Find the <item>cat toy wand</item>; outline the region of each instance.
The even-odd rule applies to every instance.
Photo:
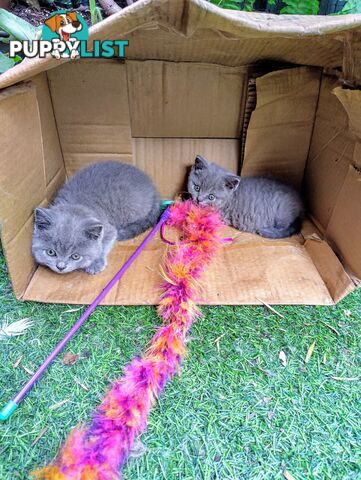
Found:
[[[147,245],[155,235],[161,228],[168,218],[169,214],[169,209],[168,205],[174,203],[169,201],[162,203],[166,208],[162,214],[158,222],[153,228],[134,252],[96,298],[93,301],[61,341],[57,344],[53,350],[43,363],[23,387],[3,408],[0,412],[0,421],[6,421],[17,408],[22,401],[52,362],[77,332],[95,309],[113,287],[122,277],[126,271]]]

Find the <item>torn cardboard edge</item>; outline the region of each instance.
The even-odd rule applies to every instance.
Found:
[[[231,39],[244,39],[272,41],[279,39],[294,40],[328,38],[331,43],[343,47],[342,43],[344,34],[361,26],[361,15],[333,16],[313,16],[291,15],[283,16],[252,12],[234,12],[219,8],[206,1],[198,0],[140,0],[90,28],[88,45],[90,49],[94,40],[117,39],[137,30],[151,26],[163,26],[175,32],[184,38],[191,38],[196,32],[206,30],[216,32],[221,36]],[[0,89],[30,78],[44,71],[49,70],[70,60],[57,60],[50,55],[43,59],[36,58],[27,60],[9,70],[0,76]],[[319,50],[319,62],[325,55],[324,50],[329,48],[331,54],[332,48],[325,44],[321,45],[315,41],[314,48]],[[142,58],[140,51],[132,53],[131,58]],[[293,62],[301,64],[305,62],[295,57]],[[269,57],[277,57],[278,52],[275,44],[275,53]],[[164,53],[159,58],[167,59]],[[342,65],[342,58],[339,59],[338,65]],[[319,66],[330,66],[326,64],[318,63]],[[167,45],[163,45],[163,50],[167,50]],[[340,47],[339,52],[344,51]]]

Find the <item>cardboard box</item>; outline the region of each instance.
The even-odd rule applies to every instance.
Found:
[[[108,269],[94,277],[81,272],[61,276],[34,264],[30,250],[34,208],[50,202],[60,185],[80,168],[96,161],[111,159],[133,163],[150,174],[164,198],[171,198],[184,190],[187,171],[197,153],[241,175],[270,174],[290,182],[304,192],[309,212],[300,235],[276,241],[229,229],[224,234],[234,236],[234,242],[224,247],[205,277],[204,304],[334,304],[354,289],[361,277],[361,114],[361,92],[344,85],[339,77],[354,85],[360,85],[359,51],[361,15],[321,17],[279,16],[222,10],[203,0],[142,0],[90,29],[89,48],[95,39],[130,39],[126,60],[57,60],[52,58],[27,60],[0,76],[0,117],[2,127],[0,157],[0,201],[1,238],[14,293],[18,299],[78,304],[90,302],[140,242],[142,237],[117,244],[110,255]],[[158,302],[159,266],[165,247],[157,237],[104,301],[108,304],[154,304]]]

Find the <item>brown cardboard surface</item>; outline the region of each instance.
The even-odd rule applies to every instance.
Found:
[[[166,62],[150,61],[126,61],[130,107],[132,137],[138,137],[237,138],[240,134],[240,123],[242,116],[247,69],[240,67],[227,67],[220,65],[201,63]]]
[[[349,122],[349,130],[357,139],[361,140],[361,126],[360,122],[361,112],[361,93],[359,90],[347,89],[343,89],[340,87],[338,87],[333,90],[333,92],[342,104],[347,114]]]
[[[0,122],[2,126],[0,189],[1,200],[0,205],[1,238],[14,293],[19,297],[23,292],[35,267],[30,253],[31,225],[31,219],[33,210],[44,198],[46,186],[41,137],[41,127],[35,87],[30,85],[23,85],[10,88],[0,94]]]
[[[33,230],[33,221],[32,215],[9,242],[3,242],[3,246],[10,278],[12,287],[16,298],[21,298],[29,283],[37,267],[31,254],[31,242]]]
[[[219,8],[204,0],[141,0],[90,28],[89,48],[95,39],[122,39],[129,33],[131,42],[127,54],[127,58],[138,59],[148,58],[175,61],[206,61],[210,63],[221,63],[225,65],[243,65],[261,59],[276,59],[301,64],[325,66],[342,66],[345,34],[361,25],[361,15],[335,16],[312,16],[292,15],[282,16],[249,12],[235,12]],[[24,62],[2,75],[0,81],[0,88],[13,84],[59,65],[59,61],[49,56],[44,59],[35,59]],[[172,34],[156,40],[156,35],[152,35],[152,42],[142,31],[146,29],[168,30]],[[177,41],[172,40],[177,35]]]
[[[328,305],[333,303],[331,296],[309,255],[297,236],[290,239],[279,241],[263,239],[255,235],[243,234],[231,229],[225,229],[224,236],[237,236],[233,245],[226,245],[207,271],[204,280],[204,290],[199,303],[216,304],[258,304],[264,302],[275,304],[321,304]],[[144,236],[129,241],[118,243],[111,253],[107,269],[99,275],[90,276],[82,272],[61,276],[39,266],[24,295],[23,299],[61,303],[90,303],[134,250]],[[159,267],[165,247],[159,238],[155,238],[124,276],[122,280],[105,299],[104,304],[156,304],[159,300]]]
[[[238,140],[228,139],[190,139],[146,138],[133,138],[134,159],[134,163],[141,169],[147,172],[149,176],[153,179],[162,196],[166,198],[173,198],[178,194],[185,191],[186,184],[186,180],[189,168],[193,163],[196,155],[199,154],[211,161],[219,164],[225,168],[235,173],[238,171],[239,153],[239,149],[240,145]]]
[[[1,192],[0,215],[3,223],[2,240],[6,244],[16,235],[32,214],[33,208],[43,200],[46,186],[41,138],[41,127],[35,87],[29,86],[13,87],[0,96],[0,122],[2,126],[1,159]]]
[[[336,203],[338,195],[348,171],[349,166],[352,161],[355,143],[348,130],[348,117],[343,105],[332,92],[339,82],[332,77],[323,76],[316,117],[304,179],[305,195],[309,209],[313,216],[322,227],[326,229]]]
[[[352,273],[361,279],[361,253],[360,249],[361,243],[361,172],[351,165],[343,185],[338,196],[336,204],[326,232],[327,236],[336,244],[337,248],[346,264],[350,267]]]
[[[305,247],[313,262],[320,274],[329,292],[332,299],[336,303],[346,296],[349,293],[354,290],[354,285],[352,281],[345,271],[343,266],[327,242],[310,239],[306,240]]]
[[[343,71],[343,77],[349,85],[353,85],[357,86],[361,84],[361,33],[359,29],[353,31],[347,32],[344,37],[344,46]]]
[[[201,24],[188,36],[181,35],[171,27],[155,22],[127,34],[123,37],[116,33],[117,38],[125,38],[130,41],[127,50],[127,59],[142,59],[146,58],[182,62],[203,62],[233,66],[246,65],[265,60],[277,60],[290,63],[332,67],[342,63],[343,47],[341,41],[330,38],[319,38],[304,36],[296,38],[285,37],[281,34],[276,37],[270,38],[254,35],[240,37],[239,32],[230,34],[226,32],[219,26],[218,30],[211,28],[202,28]],[[265,15],[261,16],[261,25],[265,26]]]
[[[130,161],[132,150],[126,74],[126,68],[123,63],[113,60],[80,60],[75,62],[64,64],[48,73],[50,90],[67,173],[71,175],[81,167],[98,160],[114,158]]]
[[[42,132],[41,138],[44,158],[45,159],[44,166],[46,182],[47,186],[62,170],[64,175],[65,171],[61,148],[53,111],[52,101],[50,95],[46,73],[42,73],[32,79],[32,83],[36,86],[36,93],[39,110]]]
[[[256,108],[252,114],[247,133],[244,159],[242,169],[242,175],[247,176],[271,174],[294,185],[299,188],[302,182],[312,131],[320,84],[320,70],[311,68],[302,67],[273,72],[256,79],[257,93],[257,103]]]

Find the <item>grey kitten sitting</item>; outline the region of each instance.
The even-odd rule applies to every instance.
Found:
[[[149,178],[134,166],[117,162],[100,162],[92,165],[80,171],[60,189],[55,199],[49,208],[36,208],[35,213],[35,220],[32,244],[32,252],[35,259],[39,264],[47,266],[57,273],[67,273],[81,268],[92,275],[100,272],[107,266],[107,256],[116,240],[122,240],[134,237],[155,224],[160,212],[160,199],[155,187]]]
[[[261,177],[239,177],[214,164],[208,162],[202,156],[197,156],[191,170],[188,180],[188,190],[193,200],[201,204],[212,205],[219,210],[226,223],[242,231],[259,234],[264,237],[276,239],[290,236],[299,232],[301,228],[304,211],[303,204],[297,191],[290,186],[273,179]]]

